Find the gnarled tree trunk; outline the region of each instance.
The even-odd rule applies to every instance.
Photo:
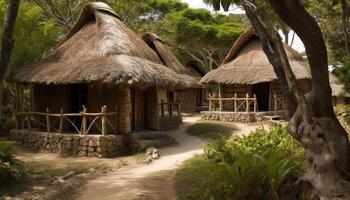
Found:
[[[290,133],[295,139],[299,140],[305,149],[305,155],[308,165],[308,171],[301,180],[311,183],[321,199],[325,200],[332,199],[350,199],[350,146],[348,137],[346,132],[340,124],[334,113],[331,97],[331,90],[329,82],[328,65],[326,47],[319,27],[316,22],[307,12],[298,0],[268,0],[281,19],[299,35],[305,46],[310,66],[312,78],[312,91],[306,95],[303,94],[292,71],[280,38],[277,32],[266,24],[259,15],[257,9],[252,0],[241,0],[246,12],[262,42],[264,51],[273,67],[283,88],[289,88],[283,93],[287,101],[293,105],[297,105],[296,110],[289,106],[288,110],[292,117],[289,122],[288,129]]]

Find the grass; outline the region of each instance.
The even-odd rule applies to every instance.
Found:
[[[214,139],[218,138],[219,135],[227,136],[231,136],[236,129],[237,131],[237,127],[232,123],[224,122],[215,122],[202,120],[198,120],[196,124],[191,125],[186,131],[187,133],[191,135],[203,137],[203,138]]]
[[[91,165],[84,163],[71,163],[64,165],[60,165],[58,166],[54,164],[45,163],[27,162],[26,165],[27,166],[29,171],[35,174],[46,174],[52,177],[63,176],[69,172],[74,171],[79,174],[88,172],[90,168],[93,168],[97,170],[103,170],[107,169],[107,166],[101,165],[91,164]]]
[[[194,199],[198,200],[219,199],[225,199],[225,188],[223,184],[223,180],[225,179],[225,175],[223,166],[219,165],[213,161],[207,159],[202,155],[186,160],[177,171],[175,178],[175,183],[177,195],[179,200],[190,200]]]
[[[6,140],[2,140],[0,137],[0,147],[6,147],[15,146],[16,142],[14,141]]]

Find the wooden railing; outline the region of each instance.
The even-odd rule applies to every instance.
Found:
[[[104,135],[108,135],[108,128],[110,127],[115,134],[117,132],[118,110],[116,105],[115,112],[107,112],[107,106],[102,106],[100,113],[88,113],[87,108],[83,105],[83,110],[79,113],[64,113],[62,108],[59,113],[50,113],[48,107],[45,112],[19,112],[15,113],[16,126],[16,130],[27,128],[30,132],[35,126],[40,127],[46,127],[46,130],[48,133],[53,132],[62,133],[64,128],[64,122],[68,122],[68,123],[78,134],[85,135],[89,133],[94,126],[98,130],[100,134]],[[111,123],[108,117],[113,117],[115,123]],[[76,123],[77,117],[81,121],[80,126]],[[58,121],[58,129],[54,126]],[[99,119],[101,122],[101,127],[98,123]],[[44,118],[44,120],[39,120],[42,119]]]
[[[159,102],[160,110],[160,114],[162,117],[167,116],[172,116],[174,115],[174,111],[176,111],[176,115],[181,115],[180,108],[181,103],[177,102],[164,103],[164,102],[162,99],[160,104]]]
[[[283,109],[284,101],[284,100],[283,96],[278,96],[275,92],[273,95],[273,101],[274,105],[273,107],[276,114],[277,109],[278,110],[279,110]]]
[[[229,98],[217,97],[211,97],[210,94],[208,99],[209,101],[209,112],[211,112],[213,106],[211,105],[215,102],[219,102],[219,111],[222,112],[223,110],[223,102],[226,101],[232,102],[234,105],[234,112],[248,112],[252,111],[250,109],[251,104],[253,104],[253,111],[256,112],[257,112],[257,99],[255,95],[254,96],[253,98],[250,98],[248,94],[246,94],[246,98],[242,97],[241,98],[237,97],[237,94],[234,94],[234,97]]]

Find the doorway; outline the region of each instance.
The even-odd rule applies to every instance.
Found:
[[[257,99],[258,111],[268,111],[269,109],[269,101],[270,87],[270,83],[268,82],[263,82],[265,83],[260,83],[253,85],[252,92],[252,93],[256,95]]]
[[[71,87],[71,101],[70,112],[77,113],[79,113],[81,110],[82,112],[82,107],[83,105],[87,107],[88,107],[88,92],[87,85],[85,84],[73,84]]]
[[[146,125],[147,102],[147,94],[146,90],[142,90],[137,88],[133,88],[131,89],[132,109],[132,129],[135,130],[143,130],[147,128]]]

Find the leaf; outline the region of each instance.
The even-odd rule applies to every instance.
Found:
[[[220,2],[222,1],[220,0],[212,0],[213,6],[215,10],[219,11],[221,7]]]

